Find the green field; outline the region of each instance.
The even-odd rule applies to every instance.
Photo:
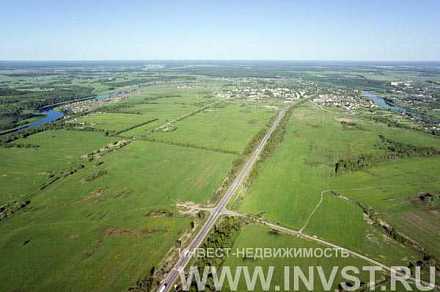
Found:
[[[153,88],[144,89],[132,95],[125,101],[103,107],[101,112],[93,113],[82,117],[73,122],[83,124],[90,127],[111,132],[119,132],[127,129],[121,134],[128,137],[137,136],[145,136],[153,129],[167,122],[172,121],[193,112],[207,104],[215,101],[206,90],[198,89],[187,90],[172,88],[153,87]],[[153,122],[143,125],[142,124],[153,120]]]
[[[144,88],[137,93],[129,97],[128,103],[142,103],[146,102],[153,103],[160,103],[198,105],[206,104],[208,102],[213,99],[212,92],[216,87],[212,82],[206,82],[205,86],[196,86],[189,88],[179,88],[176,86],[165,85],[163,86],[156,86]]]
[[[379,162],[370,167],[356,171],[335,175],[335,162],[341,159],[352,159],[363,155],[383,155],[388,152],[378,146],[380,143],[379,134],[401,143],[440,148],[440,139],[415,131],[391,127],[355,116],[348,116],[341,112],[334,110],[323,111],[309,104],[294,109],[282,140],[269,157],[259,163],[247,189],[242,190],[241,195],[232,205],[241,212],[260,216],[270,221],[299,230],[303,227],[305,232],[363,253],[386,263],[408,263],[408,251],[399,244],[389,245],[389,239],[384,238],[381,230],[373,227],[365,220],[361,208],[357,205],[358,201],[374,209],[400,231],[416,239],[433,254],[438,255],[438,229],[433,222],[440,222],[437,211],[422,210],[411,203],[409,199],[422,191],[432,192],[439,189],[440,183],[438,179],[439,169],[438,157],[426,158],[409,158]],[[330,191],[336,191],[354,201],[349,201],[333,196]],[[408,212],[417,217],[419,221],[410,223],[407,228],[409,217]],[[427,228],[417,231],[417,225],[422,223]],[[323,201],[318,207],[322,193]],[[316,212],[311,215],[316,206]]]
[[[129,97],[127,101],[103,107],[102,111],[92,113],[70,121],[75,127],[87,126],[98,130],[48,130],[14,141],[17,147],[0,148],[0,152],[6,163],[2,164],[2,201],[7,202],[26,198],[31,204],[2,220],[0,231],[3,235],[0,241],[0,257],[7,260],[0,272],[0,290],[57,290],[68,287],[76,291],[90,291],[125,290],[147,276],[152,267],[158,267],[169,250],[176,245],[177,240],[190,231],[192,222],[199,219],[180,213],[175,204],[181,202],[207,204],[216,199],[215,195],[239,154],[265,126],[274,114],[274,110],[263,105],[220,103],[208,96],[205,89],[150,88]],[[134,139],[129,145],[109,153],[95,151],[120,139],[106,135],[103,131]],[[176,119],[179,130],[169,133],[151,132],[151,130]],[[155,139],[162,134],[171,134],[172,140],[153,142],[142,139]],[[43,189],[42,185],[59,173],[62,177]],[[136,126],[152,119],[158,119],[148,124]],[[84,154],[95,153],[92,160]],[[208,105],[204,111],[197,112]]]
[[[114,141],[116,139],[107,137],[99,133],[78,131],[52,130],[43,132],[24,138],[17,140],[15,144],[29,144],[36,147],[30,148],[19,148],[15,147],[9,148],[0,147],[0,202],[15,200],[20,199],[20,197],[27,196],[39,190],[40,185],[48,180],[50,174],[59,172],[79,164],[81,155],[88,153]]]
[[[101,130],[113,132],[118,132],[126,129],[132,126],[150,121],[155,118],[150,116],[134,114],[118,113],[105,113],[96,113],[85,116],[78,119],[78,122],[90,127]]]
[[[155,131],[151,137],[160,141],[185,144],[240,153],[244,150],[250,140],[262,130],[268,122],[271,117],[275,114],[274,110],[260,105],[245,104],[241,105],[232,103],[222,103],[208,108],[202,112],[175,123],[173,129],[168,131]]]
[[[76,291],[93,291],[125,290],[147,274],[153,266],[157,266],[167,252],[184,232],[190,230],[191,217],[185,217],[176,211],[176,202],[189,201],[205,203],[210,200],[231,166],[234,155],[148,142],[137,141],[115,152],[105,155],[99,163],[92,162],[84,169],[54,184],[32,198],[31,206],[5,221],[0,225],[0,257],[2,261],[0,275],[0,290],[7,291],[15,289],[47,291],[61,290],[64,286]]]
[[[343,280],[341,276],[341,269],[347,266],[353,266],[361,270],[363,266],[367,266],[371,264],[361,259],[353,257],[342,257],[334,252],[330,257],[308,256],[304,253],[295,257],[285,256],[279,256],[263,258],[247,258],[237,254],[228,256],[223,265],[225,267],[230,267],[233,272],[239,266],[246,266],[251,274],[257,266],[262,268],[266,276],[270,267],[274,267],[274,272],[269,291],[275,291],[275,286],[280,286],[283,292],[285,279],[289,277],[290,289],[294,289],[294,284],[297,283],[300,290],[295,291],[308,291],[300,280],[295,279],[293,275],[293,267],[299,267],[307,277],[309,274],[309,267],[316,269],[316,267],[322,267],[327,278],[332,268],[337,267],[338,270],[331,290],[324,290],[320,279],[316,270],[314,270],[314,284],[313,291],[334,291]],[[241,231],[232,248],[233,252],[248,248],[254,251],[259,248],[263,248],[282,251],[287,249],[291,249],[298,252],[302,250],[309,249],[317,250],[326,247],[316,243],[288,235],[272,233],[269,228],[256,225],[246,225]],[[242,275],[238,291],[249,291],[245,281]],[[368,276],[365,272],[361,272],[359,276],[362,282],[368,282]],[[285,277],[284,270],[285,267],[290,267],[291,270],[288,277]],[[257,280],[257,285],[253,291],[264,291]],[[381,275],[377,273],[378,279]]]
[[[176,61],[0,62],[0,166],[0,291],[126,291],[132,288],[156,288],[177,261],[177,248],[186,248],[209,214],[229,185],[235,189],[234,177],[243,178],[239,169],[253,158],[252,151],[269,128],[280,109],[293,105],[261,153],[250,175],[237,191],[201,246],[229,248],[234,252],[252,249],[315,249],[331,246],[346,248],[352,255],[346,258],[334,254],[330,257],[274,255],[262,258],[233,254],[225,259],[191,259],[191,264],[235,268],[243,265],[249,269],[275,267],[275,274],[269,291],[284,291],[284,266],[300,266],[304,272],[310,267],[322,266],[327,273],[333,267],[372,265],[375,260],[386,266],[423,266],[423,277],[427,276],[427,266],[440,263],[440,133],[438,127],[440,87],[438,66],[424,62],[405,64],[338,62],[207,61]],[[43,109],[52,107],[64,113],[64,118],[38,128],[27,128],[13,133],[9,129],[37,120]],[[373,105],[362,93],[365,89],[374,92],[402,109],[401,114]],[[323,291],[322,283],[316,276],[313,291]],[[335,291],[342,277],[339,272],[330,291]],[[247,291],[245,281],[240,281],[238,291]],[[360,278],[366,283],[366,272]]]
[[[357,172],[339,177],[330,183],[332,188],[353,199],[364,203],[373,208],[388,222],[401,232],[421,243],[428,253],[437,257],[440,257],[440,243],[438,239],[440,232],[439,228],[440,216],[438,210],[418,203],[416,197],[419,192],[429,192],[434,193],[438,191],[440,187],[439,175],[440,171],[440,157],[425,159],[416,158],[403,161],[395,161],[372,168],[367,171]]]

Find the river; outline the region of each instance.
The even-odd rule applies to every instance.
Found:
[[[368,98],[381,108],[395,112],[402,113],[406,113],[406,110],[402,108],[392,104],[388,103],[384,98],[380,96],[375,94],[368,91],[363,91],[363,95]]]
[[[43,107],[45,108],[40,111],[40,113],[45,116],[31,123],[24,125],[18,127],[13,129],[8,130],[1,132],[0,130],[0,135],[16,132],[31,128],[36,128],[56,121],[60,119],[64,116],[64,112],[54,110],[52,106]],[[105,93],[107,94],[103,94],[92,97],[89,99],[94,99],[99,100],[106,99],[112,96],[112,94],[110,93]],[[75,102],[73,101],[68,101],[71,102]]]
[[[45,110],[40,111],[40,115],[41,114],[45,116],[31,123],[26,124],[15,128],[3,131],[0,131],[0,136],[16,132],[19,132],[24,130],[27,129],[39,127],[46,124],[54,122],[59,119],[60,119],[64,116],[63,112],[53,110],[53,109],[50,108]]]
[[[64,113],[59,111],[56,111],[52,109],[47,109],[49,110],[43,111],[40,113],[46,115],[42,118],[29,124],[24,126],[26,128],[33,128],[41,126],[45,124],[51,123],[63,117],[64,115]]]

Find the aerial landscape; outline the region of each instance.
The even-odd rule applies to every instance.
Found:
[[[394,46],[393,52],[377,50],[373,43],[368,58],[348,45],[340,55],[326,55],[325,50],[305,55],[302,49],[286,57],[281,50],[267,56],[266,43],[244,55],[241,50],[249,50],[237,40],[238,51],[217,51],[209,45],[199,49],[186,44],[160,47],[152,54],[140,55],[138,50],[125,52],[120,44],[99,48],[115,55],[98,55],[94,42],[76,47],[40,42],[32,35],[36,47],[26,47],[11,34],[11,44],[0,46],[0,291],[412,291],[438,291],[440,287],[440,60],[440,46],[430,38],[423,39],[425,49]],[[216,21],[225,25],[222,29],[231,33],[229,47],[240,33],[229,28],[244,19],[261,23],[251,15],[282,14],[298,9],[306,19],[310,3],[281,3],[275,12],[272,4],[255,4],[245,16],[241,14],[243,6],[226,1],[219,4],[200,4],[201,10],[209,11],[214,25],[189,31],[188,42],[195,36],[209,38],[209,32],[224,33],[215,29]],[[122,27],[132,25],[130,17],[143,15],[140,2],[127,9],[110,0],[109,7],[93,6],[84,15],[86,23],[95,13],[111,26],[115,20]],[[388,3],[384,9],[390,29],[397,29],[401,15],[423,14],[430,8],[406,4],[395,12]],[[179,15],[191,8],[157,3],[149,8],[171,12],[175,26],[161,28],[164,36],[175,30],[180,38]],[[429,13],[423,18],[412,17],[411,38],[424,27],[440,21]],[[47,1],[63,16],[76,15],[78,7]],[[69,40],[59,32],[77,21],[67,17],[60,27],[49,28],[59,42]],[[334,13],[352,13],[346,1],[334,1]],[[8,3],[11,23],[20,9],[20,4]],[[49,19],[38,14],[30,16],[38,25]],[[238,10],[221,21],[230,4]],[[106,13],[113,13],[126,19],[109,20]],[[435,1],[426,1],[432,10],[440,7]],[[99,28],[106,32],[105,24],[97,24],[87,33]],[[196,54],[169,54],[180,49]],[[366,4],[373,16],[376,3]],[[4,40],[12,29],[4,25]],[[83,38],[72,30],[68,38]],[[392,41],[400,41],[397,32]],[[155,23],[156,18],[143,21]]]

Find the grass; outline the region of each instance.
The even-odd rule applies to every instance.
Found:
[[[405,129],[388,127],[357,116],[349,116],[336,110],[321,111],[310,104],[306,104],[294,110],[282,141],[268,157],[259,163],[248,187],[242,191],[240,197],[231,205],[240,211],[261,216],[273,222],[296,229],[303,228],[309,216],[320,200],[322,191],[333,190],[341,191],[345,196],[356,198],[392,218],[397,214],[405,214],[402,208],[403,202],[394,199],[414,196],[417,192],[438,190],[438,158],[414,158],[382,163],[367,170],[334,176],[334,163],[340,159],[350,159],[362,154],[384,154],[384,150],[377,147],[379,135],[404,143],[422,146],[440,147],[440,139],[423,133]],[[305,231],[346,247],[371,255],[378,260],[399,263],[407,261],[413,254],[405,248],[398,244],[389,245],[386,239],[363,220],[362,210],[354,204],[326,195],[322,204],[317,210]],[[352,192],[348,190],[358,188],[372,188],[373,195],[355,197],[350,194],[366,194],[361,190]],[[429,238],[425,236],[427,247],[438,238],[438,229]],[[341,123],[341,119],[352,120],[351,125]],[[384,185],[388,185],[388,193],[383,191]],[[417,237],[418,233],[407,229]],[[400,225],[393,220],[393,224]]]
[[[18,144],[31,144],[39,148],[6,148],[0,147],[0,189],[0,202],[15,200],[39,190],[40,185],[46,181],[50,173],[55,173],[78,164],[81,155],[97,149],[115,140],[107,137],[99,133],[78,131],[55,130],[51,130],[32,135],[26,138],[20,139],[15,142]]]
[[[32,117],[21,121],[17,123],[17,126],[20,126],[29,124],[37,121],[45,117],[47,115],[40,114],[36,114],[36,115]]]
[[[175,104],[175,103],[182,104],[187,104],[198,105],[209,102],[213,98],[211,94],[212,91],[210,89],[202,87],[184,88],[180,88],[164,85],[166,86],[161,86],[149,87],[144,89],[138,94],[130,97],[130,101],[135,102],[144,101],[151,102]]]
[[[128,131],[122,135],[127,136],[144,137],[149,135],[150,131],[166,123],[166,122],[174,120],[198,109],[198,107],[190,105],[170,104],[140,104],[127,109],[138,112],[141,112],[143,116],[154,119],[158,119],[153,123],[144,126]]]
[[[324,196],[324,201],[312,218],[304,232],[308,234],[320,236],[319,237],[342,246],[347,247],[359,252],[364,255],[375,259],[390,266],[395,265],[407,266],[410,261],[420,260],[420,256],[417,252],[403,246],[397,242],[389,239],[385,239],[381,231],[369,224],[364,219],[361,208],[353,203],[329,194]]]
[[[175,128],[168,131],[158,131],[151,135],[151,138],[172,143],[178,143],[192,145],[221,150],[240,153],[245,149],[249,142],[268,122],[268,121],[275,113],[272,109],[268,109],[257,105],[241,105],[233,103],[226,103],[210,107],[202,112],[187,118],[174,124]]]
[[[387,221],[400,231],[423,244],[429,253],[440,258],[440,249],[438,224],[440,220],[438,209],[426,207],[414,201],[417,197],[417,193],[422,192],[436,193],[440,188],[440,182],[437,177],[440,172],[440,157],[427,159],[414,158],[401,161],[395,161],[372,168],[367,171],[356,172],[339,177],[332,181],[332,188],[355,200],[363,203],[373,208]]]
[[[30,144],[32,148],[0,148],[0,156],[3,162],[0,168],[1,195],[0,202],[15,200],[25,197],[31,200],[30,204],[1,222],[0,257],[0,290],[28,290],[45,291],[62,290],[66,287],[76,291],[93,291],[124,290],[146,276],[153,267],[157,267],[179,238],[191,229],[193,218],[182,215],[176,209],[176,202],[189,201],[197,203],[206,203],[216,198],[214,194],[231,168],[236,155],[146,141],[135,141],[123,148],[88,162],[80,159],[81,155],[94,151],[116,140],[100,132],[67,130],[49,130],[15,141],[19,145]],[[98,129],[117,133],[154,118],[158,121],[121,133],[129,137],[146,135],[149,129],[192,112],[212,101],[205,89],[178,90],[174,88],[153,88],[130,97],[127,102],[106,107],[102,111],[81,117],[79,121]],[[61,172],[80,163],[86,166],[41,190],[39,186],[48,181],[50,175]]]
[[[190,201],[203,204],[209,202],[231,168],[234,161],[242,151],[275,113],[273,109],[261,105],[230,102],[212,105],[207,109],[173,123],[167,131],[150,132],[159,126],[183,116],[218,100],[210,96],[208,88],[182,88],[158,86],[142,90],[124,102],[106,107],[99,112],[82,117],[78,120],[98,129],[116,133],[153,119],[157,121],[123,132],[122,136],[139,138],[127,146],[86,164],[85,168],[39,191],[39,186],[47,180],[49,175],[78,164],[80,156],[116,140],[99,132],[52,130],[36,134],[15,143],[39,146],[34,148],[0,148],[0,202],[12,201],[33,193],[30,205],[0,223],[0,290],[61,290],[66,287],[76,291],[91,291],[124,290],[148,274],[152,267],[157,267],[167,252],[190,227],[193,218],[180,215],[175,208],[177,202]],[[335,110],[322,111],[309,103],[295,109],[279,145],[259,163],[247,186],[233,206],[241,212],[259,215],[273,222],[296,229],[305,228],[305,232],[357,251],[388,264],[405,264],[418,258],[417,253],[388,238],[364,219],[362,211],[355,203],[327,194],[306,226],[307,219],[320,200],[322,191],[331,189],[373,208],[395,227],[420,240],[430,253],[438,255],[438,211],[415,204],[412,198],[420,191],[438,192],[439,158],[414,158],[383,162],[367,169],[335,176],[334,165],[339,159],[352,159],[361,154],[384,154],[385,150],[378,148],[379,135],[404,143],[420,146],[440,147],[440,139],[412,130],[389,127],[363,116],[351,115]],[[249,224],[243,228],[235,243],[235,247],[318,247],[315,243],[292,237],[272,234],[264,227]],[[322,265],[326,267],[364,264],[356,259],[291,259],[245,260],[241,258],[229,258],[225,265],[277,266],[297,264],[303,267]],[[165,211],[162,215],[147,215],[154,211]],[[164,143],[148,142],[141,138],[157,140]],[[280,284],[281,275],[275,277]]]
[[[150,117],[142,115],[121,113],[114,113],[98,112],[100,113],[95,113],[84,116],[78,119],[78,122],[97,129],[114,132],[118,132],[128,128],[134,125],[146,122],[152,119]]]
[[[125,290],[147,274],[153,266],[157,266],[167,252],[184,232],[189,230],[191,218],[177,214],[175,207],[177,201],[191,201],[201,203],[209,201],[231,166],[234,155],[204,151],[175,146],[137,141],[102,158],[102,163],[90,163],[82,170],[52,185],[34,197],[30,206],[0,224],[1,237],[0,242],[0,290],[5,291],[16,289],[48,291],[61,290],[66,287],[76,291],[93,291]],[[170,215],[156,216],[148,215],[151,210],[168,210]]]
[[[78,119],[78,122],[83,123],[97,129],[113,132],[118,132],[150,120],[157,119],[155,122],[144,125],[123,133],[123,135],[128,137],[137,136],[141,137],[147,135],[149,131],[169,121],[171,121],[194,111],[208,103],[212,102],[215,100],[209,97],[207,90],[195,89],[188,90],[165,87],[154,87],[141,90],[136,94],[131,95],[126,101],[116,104],[112,104],[102,108],[102,112],[93,113]]]
[[[319,266],[323,268],[327,277],[328,277],[332,268],[337,266],[338,272],[331,290],[324,290],[318,276],[314,277],[314,287],[313,291],[334,291],[343,280],[340,271],[344,266],[354,266],[360,269],[364,266],[371,265],[363,260],[357,258],[351,257],[344,258],[333,253],[331,257],[307,257],[303,256],[291,257],[281,257],[283,256],[265,258],[249,259],[234,255],[229,256],[225,261],[223,266],[227,266],[231,267],[233,274],[237,266],[247,266],[252,276],[253,269],[259,266],[263,268],[264,273],[268,272],[269,267],[274,267],[274,272],[272,281],[270,287],[270,291],[276,291],[275,285],[281,287],[280,291],[284,291],[284,267],[290,267],[290,289],[293,289],[295,281],[293,277],[293,266],[299,267],[307,276],[309,267],[315,268]],[[242,229],[231,250],[233,252],[248,248],[255,250],[258,248],[269,248],[273,250],[281,250],[290,249],[294,250],[326,248],[325,247],[313,242],[290,236],[281,234],[272,234],[268,228],[256,225],[247,225]],[[242,275],[238,291],[248,291]],[[363,282],[367,282],[368,276],[362,272],[359,276]],[[258,283],[253,291],[263,291]],[[300,291],[306,291],[304,286],[300,283]]]

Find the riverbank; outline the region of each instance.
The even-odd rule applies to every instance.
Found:
[[[383,109],[384,109],[399,113],[406,113],[406,110],[400,107],[393,104],[392,104],[383,97],[375,94],[371,92],[367,91],[363,90],[365,91],[362,91],[363,95],[372,101],[379,107]]]
[[[40,113],[43,117],[40,118],[33,122],[13,128],[6,130],[0,132],[0,136],[21,131],[27,129],[39,127],[49,123],[52,123],[64,117],[64,113],[60,111],[56,111],[52,109],[48,109],[48,110],[41,111]]]

